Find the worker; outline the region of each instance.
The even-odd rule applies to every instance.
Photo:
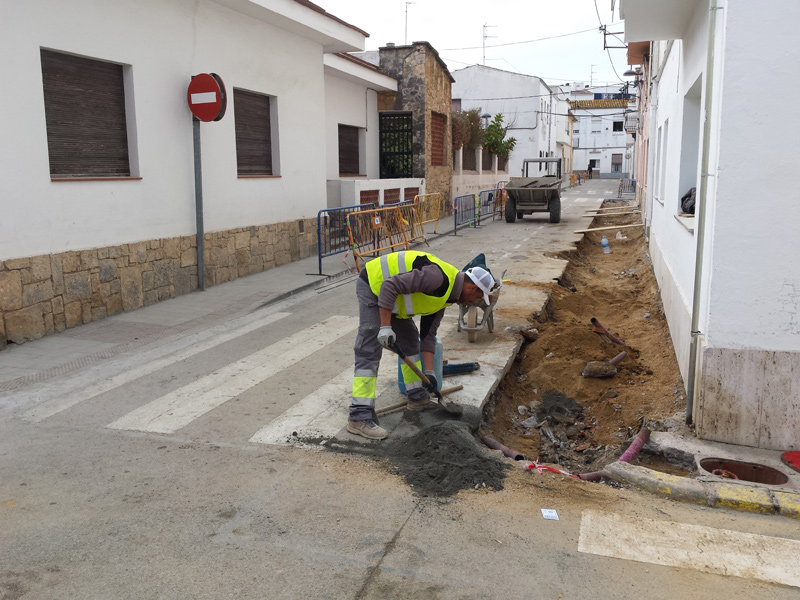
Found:
[[[375,410],[375,397],[379,362],[384,348],[391,349],[396,344],[431,381],[427,385],[404,363],[401,368],[408,398],[407,411],[422,411],[439,406],[431,398],[438,385],[434,370],[434,355],[437,331],[447,305],[454,303],[466,305],[483,298],[486,305],[490,304],[489,294],[495,284],[493,277],[486,269],[476,266],[463,272],[431,254],[417,251],[400,251],[369,260],[361,271],[356,284],[360,321],[354,349],[355,359],[352,395],[347,430],[351,433],[375,440],[385,439],[389,433],[378,425]],[[420,315],[420,333],[413,320],[413,315]]]
[[[593,166],[591,160],[588,165],[587,171],[587,175],[588,179],[592,179],[592,174]]]

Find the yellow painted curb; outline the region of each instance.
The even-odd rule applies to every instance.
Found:
[[[773,491],[772,494],[778,505],[782,515],[794,518],[800,518],[800,494],[796,493],[783,492],[779,491]]]
[[[772,513],[777,511],[777,507],[774,501],[770,490],[733,484],[719,483],[714,483],[714,496],[711,500],[711,504],[718,507],[735,509],[758,513]]]

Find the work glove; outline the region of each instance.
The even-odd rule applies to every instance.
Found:
[[[423,372],[428,379],[430,383],[428,384],[423,383],[423,388],[431,394],[435,394],[438,390],[438,383],[435,372],[431,370],[427,370]]]
[[[377,337],[378,341],[384,348],[391,349],[396,341],[396,336],[391,326],[381,326]]]

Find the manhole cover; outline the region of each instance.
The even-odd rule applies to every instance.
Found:
[[[707,458],[700,461],[700,467],[712,474],[728,479],[738,480],[771,485],[781,485],[788,482],[788,476],[775,469],[764,465],[728,459],[714,458]]]

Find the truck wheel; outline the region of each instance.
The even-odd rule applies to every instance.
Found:
[[[476,306],[469,306],[467,310],[466,321],[467,327],[474,328],[477,326],[478,318],[478,310]],[[468,342],[473,343],[477,340],[477,331],[467,331]]]
[[[516,210],[515,201],[510,197],[506,199],[505,212],[505,216],[506,222],[510,223],[514,223],[516,219]]]
[[[524,213],[520,211],[517,211],[517,215],[516,213],[517,219],[522,219]]]
[[[550,200],[549,212],[550,216],[550,223],[559,223],[561,215],[561,205],[560,198],[561,197],[557,196]]]

